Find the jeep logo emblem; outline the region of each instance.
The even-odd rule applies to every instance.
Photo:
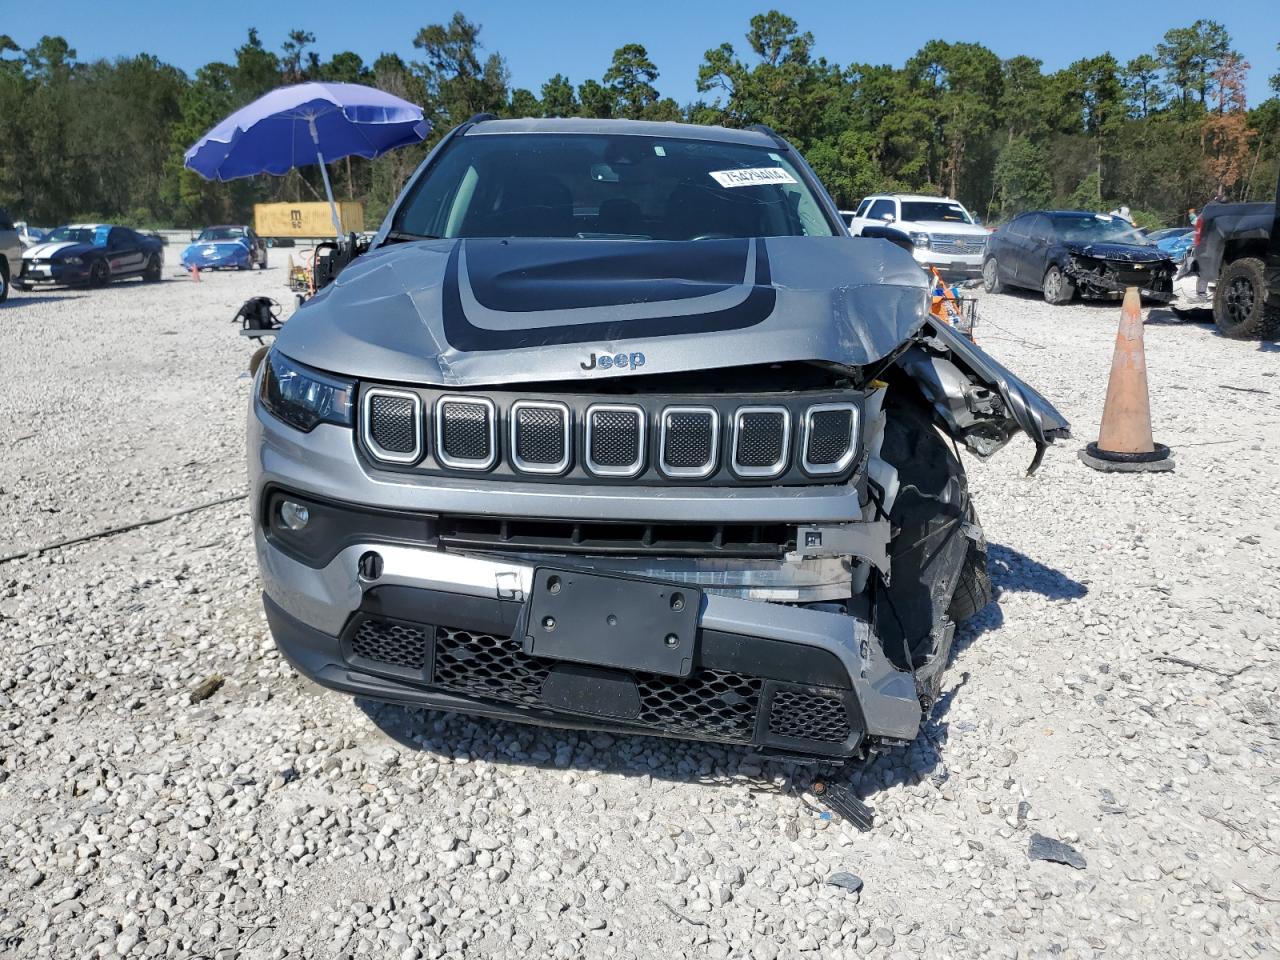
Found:
[[[607,354],[597,354],[593,352],[589,355],[589,360],[579,365],[585,371],[600,369],[605,370],[613,368],[635,370],[645,365],[646,359],[642,352],[620,353],[611,355]]]

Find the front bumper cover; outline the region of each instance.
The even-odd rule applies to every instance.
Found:
[[[530,595],[534,566],[411,546],[374,542],[348,545],[320,570],[302,563],[277,548],[258,528],[255,536],[267,613],[277,645],[297,670],[325,687],[374,699],[558,726],[621,731],[743,744],[767,751],[841,759],[857,753],[866,737],[903,742],[915,738],[922,714],[914,679],[888,662],[868,622],[848,615],[707,594],[699,613],[693,669],[688,677],[667,677],[536,657],[520,649],[521,618]],[[377,577],[362,576],[361,559],[371,552],[378,555]]]

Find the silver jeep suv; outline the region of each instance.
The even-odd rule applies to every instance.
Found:
[[[328,687],[362,697],[538,723],[719,741],[786,755],[842,761],[874,743],[911,741],[936,694],[956,624],[988,600],[985,544],[950,437],[984,457],[1024,430],[1041,450],[1068,425],[1044,399],[968,341],[929,318],[927,281],[910,256],[887,241],[853,241],[802,157],[773,132],[625,121],[477,119],[448,134],[412,178],[371,245],[290,319],[258,371],[248,439],[256,544],[268,617],[277,644],[299,671]]]

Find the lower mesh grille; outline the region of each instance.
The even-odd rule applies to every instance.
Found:
[[[355,656],[371,661],[422,671],[426,663],[427,640],[424,628],[385,620],[364,619],[360,624],[350,642],[351,651]]]
[[[774,695],[769,715],[769,731],[773,734],[790,738],[826,742],[843,742],[849,737],[851,730],[843,699],[837,695],[824,695],[803,690],[781,689]]]
[[[751,742],[762,684],[761,679],[722,671],[699,669],[686,679],[643,673],[634,673],[640,700],[640,714],[634,722],[661,730],[732,742]],[[437,629],[433,683],[439,686],[482,697],[533,706],[543,706],[542,686],[555,662],[525,654],[517,640],[464,630],[442,627]]]

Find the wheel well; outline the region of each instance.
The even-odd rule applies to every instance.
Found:
[[[1265,259],[1267,252],[1267,242],[1257,237],[1245,240],[1238,240],[1229,242],[1224,249],[1223,266],[1240,259],[1250,257]]]

